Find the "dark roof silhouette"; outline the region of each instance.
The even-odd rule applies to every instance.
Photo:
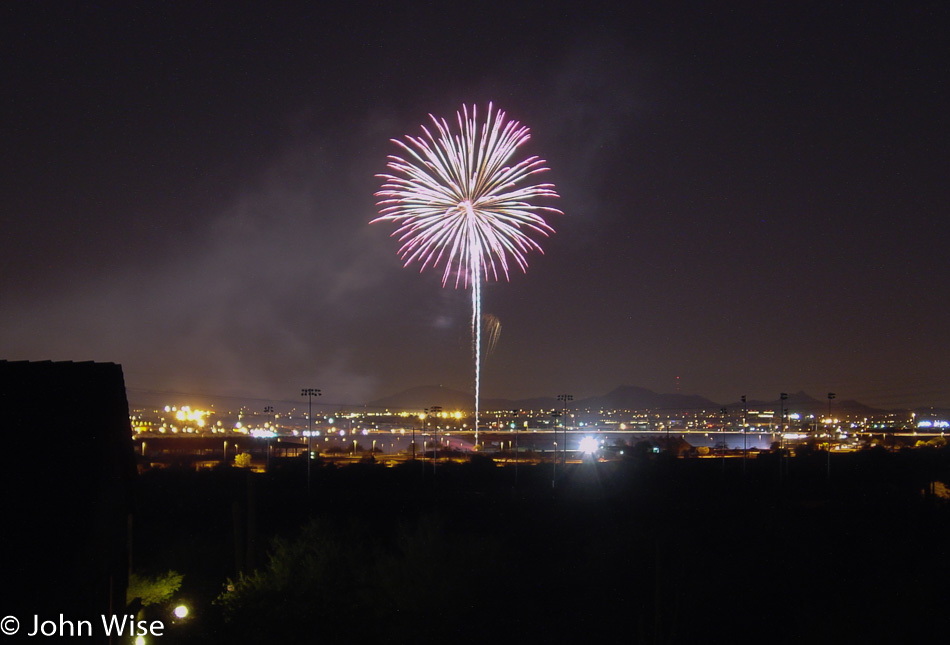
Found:
[[[4,527],[0,541],[0,569],[9,600],[3,611],[20,618],[21,628],[27,629],[33,614],[57,619],[61,613],[69,620],[93,620],[93,642],[102,642],[100,614],[123,613],[129,563],[127,536],[135,469],[127,400],[121,366],[113,363],[0,361],[0,432],[3,460],[0,478],[2,484]]]

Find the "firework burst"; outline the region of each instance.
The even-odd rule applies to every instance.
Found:
[[[447,121],[430,115],[433,131],[422,125],[423,136],[391,140],[403,150],[403,156],[389,155],[386,173],[377,175],[385,181],[377,193],[379,216],[371,222],[388,221],[398,225],[393,235],[402,243],[398,253],[407,266],[415,262],[420,263],[420,271],[444,264],[442,283],[445,287],[453,277],[455,288],[472,286],[472,327],[475,364],[475,440],[478,444],[478,408],[480,392],[481,280],[508,280],[511,263],[526,272],[528,251],[544,252],[531,235],[547,236],[555,231],[543,218],[542,214],[561,213],[558,209],[534,204],[533,199],[558,197],[552,184],[521,185],[536,174],[547,170],[544,160],[533,155],[515,163],[509,162],[519,147],[530,138],[529,129],[518,122],[507,120],[504,111],[494,110],[490,102],[484,123],[479,124],[476,108],[464,106],[457,114],[458,129],[454,132]]]

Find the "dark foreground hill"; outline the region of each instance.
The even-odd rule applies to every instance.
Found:
[[[939,495],[950,477],[948,451],[920,450],[896,454],[874,451],[834,457],[830,482],[824,454],[783,462],[767,455],[743,465],[741,460],[638,458],[626,462],[573,464],[562,468],[552,489],[552,464],[500,468],[482,457],[465,464],[412,463],[390,469],[371,463],[343,467],[321,466],[314,471],[313,495],[308,503],[302,469],[293,461],[264,476],[236,470],[150,472],[141,476],[136,531],[136,566],[152,572],[175,569],[186,574],[182,592],[196,603],[195,622],[173,635],[183,642],[485,642],[499,637],[520,642],[638,642],[691,643],[753,638],[767,643],[920,641],[924,635],[950,627],[945,608],[950,559],[950,507]]]

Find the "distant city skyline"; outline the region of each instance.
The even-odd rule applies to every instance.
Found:
[[[426,3],[248,6],[238,3],[95,5],[14,3],[4,8],[0,31],[4,86],[0,279],[0,359],[115,362],[122,365],[130,395],[145,391],[204,393],[253,399],[293,399],[301,387],[320,387],[325,400],[359,404],[429,383],[472,392],[471,292],[441,287],[441,274],[402,267],[386,227],[368,226],[392,143],[435,115],[452,115],[461,105],[494,105],[532,129],[523,152],[546,159],[562,212],[527,274],[512,272],[510,283],[483,285],[482,310],[498,321],[498,341],[482,362],[484,399],[601,395],[624,383],[724,402],[803,390],[820,399],[827,391],[883,409],[950,405],[949,265],[944,242],[950,238],[950,160],[946,42],[950,5],[938,2],[811,6],[721,2],[652,6],[530,1],[433,10]]]

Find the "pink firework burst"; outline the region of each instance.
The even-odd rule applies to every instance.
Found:
[[[398,252],[407,265],[420,261],[422,270],[446,262],[442,282],[447,284],[454,269],[456,287],[478,281],[477,276],[498,280],[501,274],[508,280],[510,259],[524,271],[527,267],[526,254],[532,250],[543,252],[540,246],[530,235],[534,233],[546,236],[554,232],[541,215],[545,213],[562,213],[558,209],[532,204],[535,198],[559,197],[550,183],[519,186],[533,175],[547,170],[544,160],[533,155],[515,163],[509,162],[519,147],[530,138],[529,129],[516,121],[506,120],[506,113],[489,105],[485,122],[479,125],[476,108],[464,107],[457,113],[458,131],[453,133],[447,121],[430,115],[434,130],[422,127],[423,137],[406,136],[405,141],[393,140],[405,152],[404,156],[389,155],[386,173],[377,175],[386,181],[377,193],[380,215],[371,222],[390,221],[399,225],[393,234],[403,244]]]

